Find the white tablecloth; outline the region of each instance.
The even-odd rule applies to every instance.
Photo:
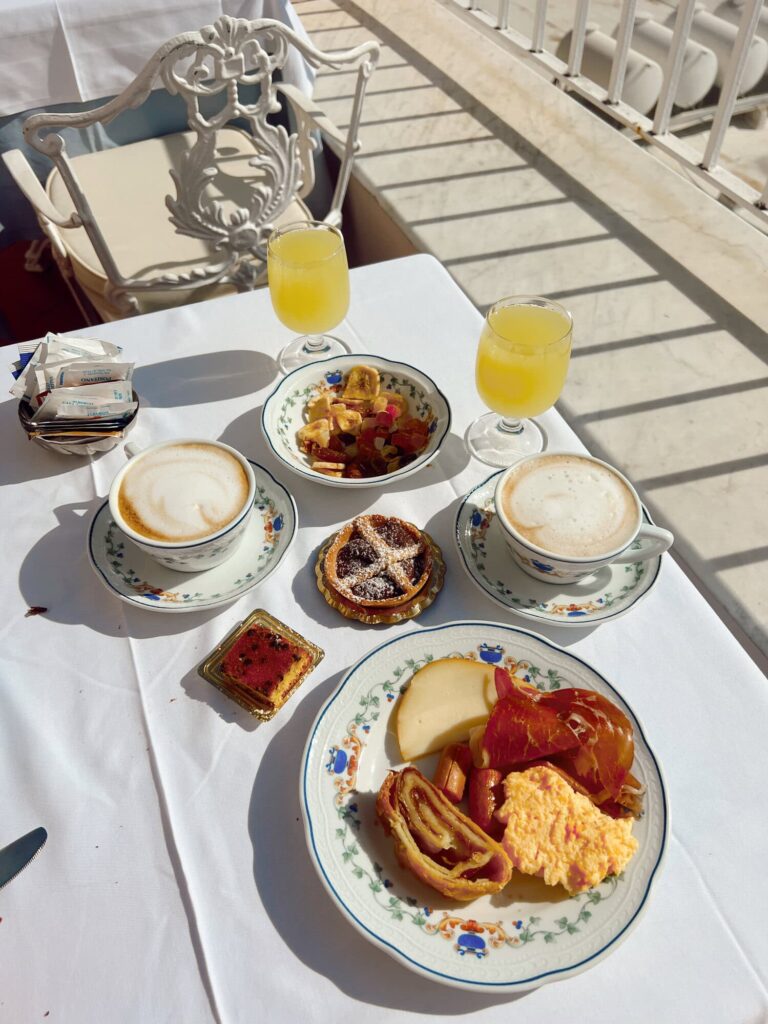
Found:
[[[454,407],[454,430],[434,464],[392,490],[334,491],[290,475],[270,457],[259,429],[260,406],[276,381],[272,356],[288,338],[264,293],[242,295],[92,329],[90,333],[120,343],[140,365],[136,383],[144,403],[133,439],[141,443],[190,434],[223,439],[272,469],[296,495],[302,529],[284,565],[259,590],[215,614],[159,615],[128,607],[109,595],[87,565],[86,529],[124,455],[116,450],[92,464],[51,456],[24,442],[12,401],[2,403],[5,560],[1,599],[0,846],[41,823],[50,830],[47,848],[0,896],[0,1020],[15,1024],[46,1020],[68,1024],[402,1021],[470,1014],[485,1024],[510,1020],[714,1024],[757,1024],[768,1019],[768,885],[766,878],[765,779],[768,774],[768,689],[762,676],[669,557],[654,591],[628,616],[590,632],[547,631],[614,681],[641,719],[666,776],[673,820],[668,856],[647,911],[635,932],[607,960],[580,976],[510,1000],[448,990],[411,974],[361,938],[334,908],[308,861],[298,803],[298,769],[304,741],[317,711],[350,664],[385,637],[426,625],[463,618],[505,619],[463,574],[451,538],[458,498],[489,472],[465,456],[460,435],[481,408],[472,379],[480,317],[435,260],[419,256],[354,271],[351,310],[341,331],[360,352],[383,353],[418,364],[437,379]],[[449,569],[444,592],[420,620],[381,631],[350,624],[326,606],[315,587],[312,569],[317,545],[341,522],[372,508],[423,524],[443,547]],[[253,607],[265,607],[325,649],[324,662],[272,723],[258,726],[196,674],[195,665]],[[558,414],[543,416],[553,446],[581,447]],[[47,614],[24,618],[28,605],[46,605]],[[589,335],[589,324],[576,324],[576,342]]]
[[[289,0],[146,0],[138,5],[127,0],[0,0],[0,115],[13,114],[35,107],[100,99],[117,93],[130,83],[161,44],[179,33],[196,30],[213,23],[222,14],[250,19],[275,18],[307,37]],[[309,93],[312,85],[312,73],[294,51],[289,55],[285,78]]]

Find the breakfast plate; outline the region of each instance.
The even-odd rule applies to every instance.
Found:
[[[328,486],[348,488],[361,488],[389,484],[418,472],[436,456],[451,424],[451,412],[447,399],[429,376],[409,364],[369,354],[359,353],[320,360],[301,366],[285,376],[265,402],[261,420],[264,437],[275,455],[287,468],[301,476]],[[308,404],[323,391],[340,388],[347,372],[361,364],[379,371],[382,390],[395,391],[407,399],[410,415],[426,423],[429,431],[426,446],[409,464],[386,474],[355,479],[325,475],[312,469],[309,457],[300,449],[297,437],[298,431],[305,425]]]
[[[659,766],[636,717],[612,685],[585,661],[536,635],[514,626],[467,620],[419,630],[380,644],[352,667],[318,715],[305,747],[300,782],[300,796],[310,859],[337,907],[363,936],[410,969],[434,981],[469,990],[518,992],[579,973],[610,954],[635,926],[648,901],[663,856],[669,829],[667,798]],[[624,872],[577,896],[517,872],[502,892],[460,904],[441,895],[398,865],[392,844],[376,818],[376,795],[388,771],[401,763],[393,728],[398,698],[413,673],[430,661],[453,656],[508,668],[543,691],[575,686],[597,691],[612,700],[628,717],[634,729],[635,759],[631,770],[645,787],[644,810],[632,828],[640,847]],[[419,760],[419,768],[429,777],[437,758]]]
[[[468,493],[460,505],[455,522],[455,541],[464,567],[471,580],[492,600],[510,612],[532,622],[574,628],[591,627],[603,622],[615,619],[629,611],[652,589],[658,579],[661,566],[661,556],[634,563],[609,565],[591,577],[577,583],[556,584],[538,581],[525,573],[512,558],[496,519],[494,493],[499,474],[495,473]],[[643,509],[644,522],[652,523],[647,511]]]
[[[116,597],[135,606],[158,612],[176,613],[206,610],[234,601],[258,585],[276,570],[291,545],[297,529],[298,516],[294,497],[264,468],[250,460],[256,479],[254,510],[239,546],[232,557],[213,568],[197,573],[179,572],[163,567],[142,551],[122,533],[112,518],[107,501],[100,507],[90,525],[88,537],[89,560],[99,579]]]

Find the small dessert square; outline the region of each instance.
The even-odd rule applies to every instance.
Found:
[[[259,625],[253,625],[244,631],[222,659],[220,671],[234,682],[257,692],[274,703],[281,703],[284,694],[291,689],[312,663],[312,656],[308,651],[288,640],[272,629]]]
[[[264,610],[257,610],[232,631],[215,649],[198,668],[199,674],[254,715],[263,719],[271,718],[324,656],[323,651]]]

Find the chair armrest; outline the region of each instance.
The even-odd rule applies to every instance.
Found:
[[[341,154],[347,142],[347,137],[330,119],[312,98],[307,96],[298,88],[285,82],[275,83],[277,89],[283,93],[294,108],[300,109],[304,114],[320,131],[329,142],[337,155]]]
[[[63,216],[54,206],[21,150],[15,149],[2,154],[2,158],[15,182],[32,206],[37,215],[60,227],[75,227],[80,226],[80,219],[76,212],[68,217]]]

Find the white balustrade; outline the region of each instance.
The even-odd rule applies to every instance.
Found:
[[[588,22],[590,0],[574,0],[572,28],[561,38],[555,54],[547,48],[547,0],[535,0],[530,35],[513,26],[509,0],[443,0],[445,6],[467,19],[507,51],[538,66],[565,91],[586,101],[654,148],[660,150],[687,170],[690,177],[717,190],[734,208],[748,209],[758,223],[768,230],[768,180],[761,190],[719,165],[719,159],[725,133],[735,113],[744,113],[768,107],[768,10],[761,0],[724,0],[714,14],[701,8],[697,0],[677,0],[665,26],[647,15],[637,16],[637,0],[623,0],[612,36]],[[676,127],[705,123],[712,120],[704,155],[675,133]],[[698,104],[717,87],[717,106],[702,108]]]
[[[620,100],[645,115],[655,106],[660,93],[664,74],[658,63],[630,49],[622,55],[616,40],[599,30],[596,25],[589,25],[584,38],[581,64],[582,74],[607,90],[606,102],[615,103]],[[572,45],[571,34],[567,33],[557,48],[556,55],[563,59]],[[617,94],[618,74],[612,89],[611,84],[614,71],[617,67],[621,70],[623,82]]]

